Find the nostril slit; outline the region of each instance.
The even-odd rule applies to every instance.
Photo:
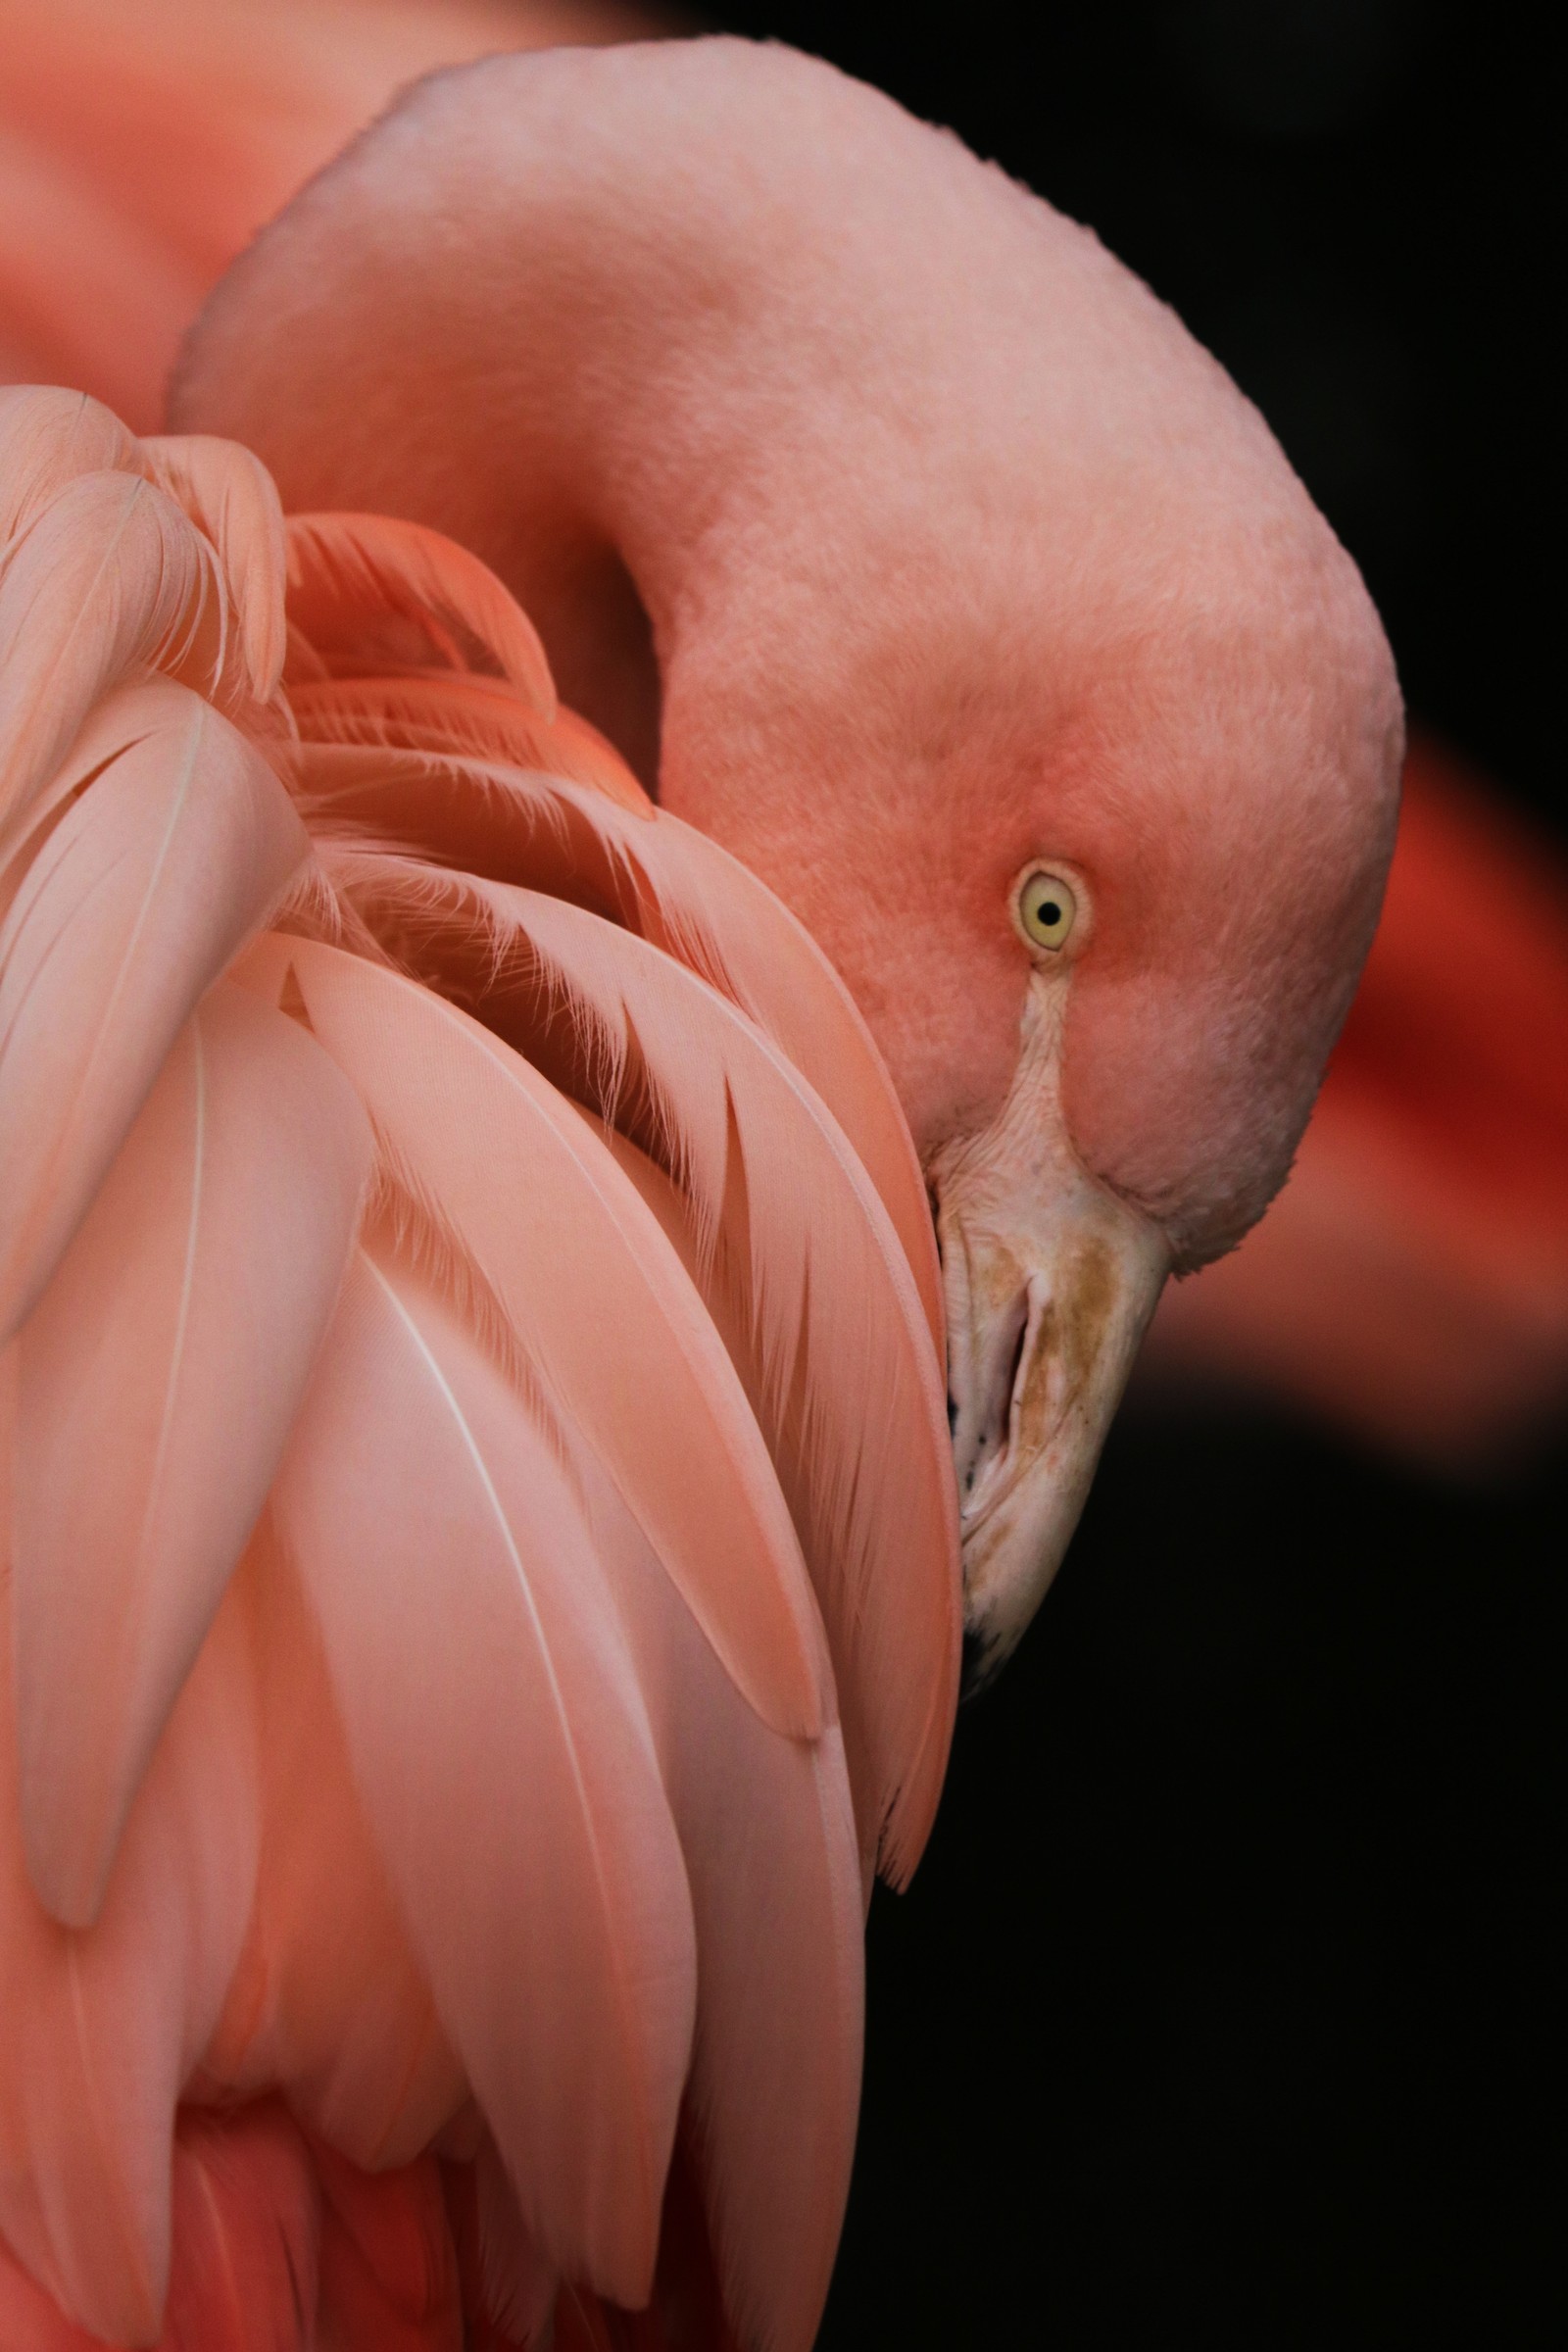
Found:
[[[1029,1326],[1029,1318],[1026,1305],[1021,1315],[1008,1368],[1004,1392],[1005,1402],[1004,1408],[1006,1422],[1010,1425],[1012,1403],[1016,1396],[1023,1365],[1025,1347]]]
[[[991,1356],[994,1372],[985,1385],[982,1411],[972,1446],[964,1449],[967,1455],[961,1480],[963,1494],[967,1498],[983,1476],[1006,1456],[1010,1435],[1013,1399],[1021,1377],[1025,1346],[1030,1323],[1027,1297],[1018,1301],[1012,1331],[1005,1339],[999,1331],[996,1343],[1007,1352]],[[954,1401],[950,1394],[950,1425],[954,1418]]]

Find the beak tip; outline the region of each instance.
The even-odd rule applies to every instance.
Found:
[[[1026,1151],[1004,1135],[988,1153],[976,1147],[942,1185],[939,1215],[948,1314],[949,1413],[961,1517],[965,1604],[961,1688],[966,1698],[985,1687],[1011,1655],[1054,1578],[1078,1519],[1105,1431],[1170,1262],[1166,1239],[1149,1217],[1082,1169],[1063,1133]]]
[[[1000,1641],[993,1635],[988,1635],[966,1627],[962,1635],[959,1695],[962,1703],[975,1698],[993,1683],[1009,1656],[1013,1645]]]

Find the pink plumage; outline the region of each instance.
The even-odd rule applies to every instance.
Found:
[[[237,270],[188,352],[174,408],[195,434],[142,442],[79,394],[0,394],[0,1385],[8,1554],[0,1600],[0,1996],[21,2026],[0,2058],[0,2326],[149,2346],[525,2345],[808,2352],[848,2194],[860,2057],[862,1907],[874,1869],[906,1880],[936,1814],[967,1630],[982,1672],[1012,1646],[1059,1556],[1164,1273],[1223,1250],[1278,1186],[1369,937],[1388,851],[1398,698],[1366,595],[1258,420],[1170,318],[1085,236],[872,95],[800,59],[720,41],[439,77],[314,186]]]
[[[837,2242],[858,2082],[860,1888],[885,1824],[896,1868],[911,1866],[941,1784],[956,1664],[956,1533],[930,1317],[893,1225],[928,1237],[917,1173],[865,1032],[808,939],[745,873],[651,808],[606,745],[539,770],[560,722],[536,639],[491,574],[427,532],[346,516],[272,527],[246,452],[214,442],[145,451],[72,395],[10,394],[0,417],[28,448],[30,527],[51,548],[61,513],[130,512],[156,462],[220,623],[199,681],[151,549],[122,563],[112,631],[61,646],[93,697],[64,752],[26,657],[1,986],[12,1446],[13,1851],[3,1915],[10,2013],[39,2020],[25,2068],[0,2068],[0,2110],[14,2170],[0,2229],[73,2327],[151,2341],[170,2265],[169,2151],[177,2103],[281,2091],[344,2158],[316,2160],[296,2133],[247,2189],[250,2141],[179,2132],[174,2171],[210,2160],[230,2183],[209,2221],[264,2303],[306,2279],[358,2343],[410,2240],[355,2183],[431,2144],[501,2152],[489,2194],[537,2276],[636,2306],[653,2290],[664,2176],[686,2098],[721,2273],[760,2342],[808,2343]],[[272,704],[287,561],[297,667],[382,690],[372,744],[340,753],[331,698]],[[126,2032],[143,2052],[89,2165],[57,2132]],[[164,2341],[184,2342],[187,2310],[227,2343],[198,2239],[179,2241]],[[68,2067],[50,2018],[74,1982],[103,2023]],[[280,2268],[245,2251],[266,2197],[293,2253]],[[891,1209],[808,1074],[812,1059],[863,1137]],[[916,1502],[912,1566],[879,1557],[901,1494]],[[300,1676],[312,1708],[310,1783],[264,1760],[300,1744]],[[400,727],[393,647],[414,634],[416,716]],[[223,695],[234,643],[251,659],[232,725],[196,688]],[[836,1722],[839,1691],[854,1710],[858,1827]],[[251,2315],[235,2344],[296,2341]],[[463,713],[476,693],[493,715],[474,749]],[[421,713],[466,748],[421,752]],[[40,2291],[0,2273],[18,2316]]]

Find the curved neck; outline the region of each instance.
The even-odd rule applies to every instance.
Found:
[[[230,272],[194,332],[174,387],[178,428],[225,431],[249,443],[273,468],[287,507],[345,506],[400,513],[449,532],[480,553],[515,591],[541,630],[565,699],[592,716],[651,782],[671,670],[695,636],[758,629],[776,649],[813,611],[840,611],[853,543],[869,513],[917,541],[930,530],[925,466],[973,385],[977,341],[999,339],[995,320],[1016,306],[974,283],[990,244],[1038,270],[1042,209],[995,174],[976,214],[978,173],[959,149],[876,94],[803,57],[742,41],[534,55],[432,76],[309,188]],[[978,301],[993,319],[988,339],[965,331]]]
[[[1088,235],[872,91],[789,51],[719,39],[494,60],[427,80],[299,197],[226,278],[195,331],[175,392],[175,424],[237,436],[271,466],[287,507],[375,508],[440,527],[489,560],[536,619],[565,699],[598,722],[666,802],[766,879],[832,958],[878,1038],[922,1149],[988,1124],[1016,1066],[1022,977],[1006,894],[1028,858],[1049,854],[1096,879],[1098,949],[1076,978],[1064,1099],[1084,1161],[1139,1199],[1200,1197],[1278,1151],[1253,1149],[1256,1102],[1301,1097],[1341,1002],[1318,955],[1304,1016],[1300,961],[1268,943],[1337,937],[1335,906],[1380,866],[1393,675],[1363,590],[1258,417],[1170,315]],[[1220,924],[1192,932],[1191,906],[1239,907],[1268,951],[1266,987]],[[1160,1069],[1184,1073],[1157,1120],[1127,1073],[1157,1032]]]

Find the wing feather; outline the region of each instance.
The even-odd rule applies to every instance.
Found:
[[[334,1685],[370,1818],[444,2022],[505,2157],[530,2231],[544,2248],[622,2303],[640,2304],[652,2283],[662,2186],[689,2052],[694,1975],[689,1898],[638,1691],[582,1515],[551,1440],[447,1306],[382,1245],[361,1251],[277,1489],[276,1521],[319,1615]]]
[[[956,1709],[960,1641],[958,1537],[942,1378],[906,1259],[881,1202],[831,1114],[772,1043],[728,1001],[659,949],[587,911],[542,895],[373,856],[344,860],[341,884],[359,913],[430,983],[474,1004],[483,1019],[562,1085],[632,1134],[679,1184],[691,1224],[690,1272],[736,1341],[734,1351],[796,1520],[828,1632],[862,1830],[896,1883],[908,1879],[936,1813]]]
[[[481,560],[452,540],[420,524],[379,514],[338,513],[293,514],[287,523],[289,618],[330,667],[365,661],[368,648],[380,649],[389,620],[410,623],[426,639],[427,653],[461,672],[471,667],[470,646],[487,658],[528,708],[548,724],[557,711],[556,690],[538,635],[508,590]]]
[[[881,1055],[842,982],[810,936],[762,882],[713,842],[662,809],[651,823],[633,823],[563,775],[525,772],[529,760],[502,745],[467,747],[439,728],[440,695],[431,688],[429,724],[405,743],[385,743],[368,728],[304,744],[299,770],[302,812],[318,838],[358,837],[405,846],[427,860],[569,899],[637,932],[705,977],[763,1029],[828,1105],[881,1197],[910,1266],[939,1356],[945,1349],[941,1280],[930,1208],[908,1129]],[[302,732],[310,737],[316,721],[302,712]],[[350,695],[356,688],[334,686],[320,693]]]
[[[763,1717],[792,1734],[814,1735],[833,1703],[821,1626],[786,1504],[737,1376],[676,1255],[631,1185],[552,1087],[474,1020],[410,980],[323,944],[267,937],[245,958],[254,985],[276,990],[291,972],[316,1034],[358,1088],[386,1149],[463,1247],[505,1312],[561,1416],[604,1460],[727,1668]]]
[[[13,1584],[23,1819],[30,1872],[44,1906],[63,1923],[85,1927],[99,1909],[127,1805],[263,1504],[342,1274],[369,1158],[369,1133],[357,1101],[329,1060],[293,1022],[234,991],[220,988],[193,1015],[48,1291],[22,1333]]]
[[[686,1859],[698,1942],[697,2025],[689,2097],[697,2160],[727,2309],[744,2341],[763,2352],[807,2352],[814,2341],[840,2234],[854,2150],[859,2090],[863,2002],[862,1885],[842,1740],[832,1728],[816,1742],[784,1740],[759,1721],[729,1684],[614,1495],[600,1483],[592,1492],[595,1529],[637,1656],[639,1685],[648,1695],[666,1791]],[[658,1170],[643,1160],[649,1182],[675,1196]]]
[[[94,2335],[124,2344],[156,2338],[169,2270],[171,2156],[176,2099],[219,2016],[240,1945],[254,1884],[258,1836],[256,1734],[246,1642],[236,1611],[224,1608],[178,1698],[131,1811],[100,1918],[88,1933],[61,1928],[41,1907],[28,1880],[21,1834],[7,1579],[0,1574],[0,2002],[7,2063],[0,2070],[0,2232],[60,2305]]]
[[[756,876],[650,803],[611,747],[557,703],[533,628],[476,558],[416,524],[346,514],[280,518],[270,481],[245,453],[217,441],[132,443],[103,411],[1,394],[0,645],[0,1260],[25,1323],[0,1366],[0,1419],[16,1418],[13,1561],[0,1583],[0,2006],[38,2046],[0,2073],[0,2228],[70,2311],[121,2339],[155,2329],[168,2263],[171,2128],[183,2084],[279,2082],[356,2162],[394,2163],[478,2106],[487,2127],[479,2231],[510,2317],[538,2317],[555,2267],[628,2307],[648,2297],[681,2096],[730,2316],[756,2352],[809,2352],[844,2215],[860,2069],[863,1874],[878,1837],[890,1875],[906,1876],[931,1823],[951,1731],[957,1657],[956,1533],[938,1366],[940,1285],[924,1186],[892,1086],[858,1012],[809,937]],[[153,668],[190,681],[261,734],[286,652],[300,748],[285,765],[363,952],[258,931],[303,863],[301,833],[260,753]],[[316,1661],[301,1687],[331,1734],[301,1748],[342,1778],[333,1811],[303,1771],[257,1771],[295,1718],[270,1684],[305,1654]],[[368,1950],[323,1916],[360,1901],[387,1997],[348,2017]],[[353,1246],[373,1129],[388,1212]],[[244,1575],[230,1579],[282,1459]],[[459,1004],[373,959],[388,952]],[[310,1818],[264,1829],[263,1803]]]
[[[9,1334],[29,1310],[83,1214],[191,1008],[273,906],[308,858],[309,842],[276,777],[239,733],[187,689],[163,682],[128,694],[96,715],[66,776],[85,768],[93,780],[49,835],[23,882],[0,933],[0,1331]]]
[[[8,829],[44,787],[96,703],[112,689],[157,668],[176,675],[188,667],[192,682],[220,700],[232,683],[226,644],[226,597],[212,548],[172,499],[142,476],[101,470],[72,480],[0,558],[0,643],[6,651],[0,677],[0,825]]]
[[[66,485],[85,473],[137,469],[137,443],[112,411],[85,394],[46,385],[17,385],[0,388],[0,556],[14,538],[28,527]]]
[[[469,2096],[462,2069],[439,2026],[427,1982],[416,1962],[356,1785],[318,1621],[268,1511],[233,1581],[244,1597],[256,1675],[262,1741],[263,1835],[256,1894],[245,1943],[219,2028],[203,2059],[204,2074],[229,2097],[250,2098],[277,2088],[307,2130],[369,2172],[412,2162],[444,2132]]]
[[[379,749],[503,762],[518,769],[557,776],[599,792],[645,820],[653,815],[654,805],[611,746],[587,721],[561,706],[549,724],[504,681],[466,674],[334,678],[311,669],[290,677],[290,700],[303,741],[346,749]]]
[[[284,610],[286,551],[282,510],[273,479],[257,457],[237,443],[207,435],[143,437],[138,446],[141,461],[152,479],[175,501],[215,548],[238,621],[251,689],[258,702],[269,703],[281,681],[286,639]]]

